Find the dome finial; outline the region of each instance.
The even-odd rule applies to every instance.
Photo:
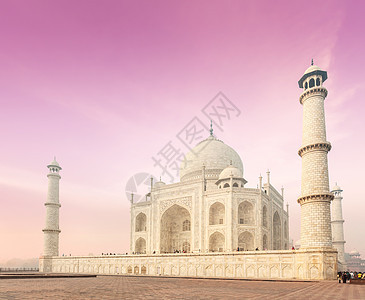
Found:
[[[313,60],[313,59],[312,57],[311,63],[312,67],[314,63]]]
[[[213,130],[212,125],[212,121],[211,119],[210,130],[210,136],[213,136]]]

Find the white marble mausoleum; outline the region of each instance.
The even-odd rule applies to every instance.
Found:
[[[227,252],[253,250],[279,250],[288,249],[289,242],[288,213],[284,210],[283,197],[270,183],[270,173],[267,171],[267,182],[262,185],[262,177],[258,178],[260,183],[258,188],[245,188],[246,181],[243,176],[243,165],[240,157],[235,150],[213,136],[211,129],[211,135],[201,142],[186,155],[186,160],[181,164],[180,173],[180,183],[166,184],[160,181],[155,183],[145,202],[132,203],[131,212],[131,252],[139,254],[166,253],[180,252],[189,253]]]

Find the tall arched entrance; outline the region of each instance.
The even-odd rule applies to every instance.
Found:
[[[254,237],[252,234],[252,233],[246,231],[242,233],[241,233],[238,238],[238,246],[239,250],[254,250]]]
[[[263,236],[263,250],[268,250],[268,243],[267,236],[265,233]]]
[[[161,218],[160,227],[160,253],[172,253],[176,251],[186,252],[190,251],[191,234],[191,230],[190,226],[191,220],[190,214],[188,210],[180,206],[175,204],[165,211]]]
[[[282,241],[281,238],[281,221],[278,212],[276,212],[274,213],[273,222],[273,249],[276,250],[280,250],[281,248]]]
[[[209,251],[212,252],[223,252],[225,248],[224,246],[225,242],[225,238],[223,234],[219,232],[216,232],[212,234],[209,239]]]
[[[135,250],[136,254],[145,254],[146,252],[146,243],[145,239],[140,237],[141,238],[138,238],[135,244]]]

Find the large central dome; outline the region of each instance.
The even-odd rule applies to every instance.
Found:
[[[213,136],[210,137],[196,145],[190,152],[186,154],[185,159],[181,164],[180,169],[180,180],[183,181],[199,178],[201,175],[203,164],[205,167],[207,179],[218,179],[220,172],[231,164],[238,169],[243,177],[243,165],[240,157],[235,150]]]

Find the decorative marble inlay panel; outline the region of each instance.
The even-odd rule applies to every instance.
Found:
[[[160,213],[161,215],[169,208],[175,204],[179,205],[185,208],[191,213],[192,207],[192,197],[182,197],[184,198],[180,198],[165,200],[160,202],[159,205],[160,209]]]

